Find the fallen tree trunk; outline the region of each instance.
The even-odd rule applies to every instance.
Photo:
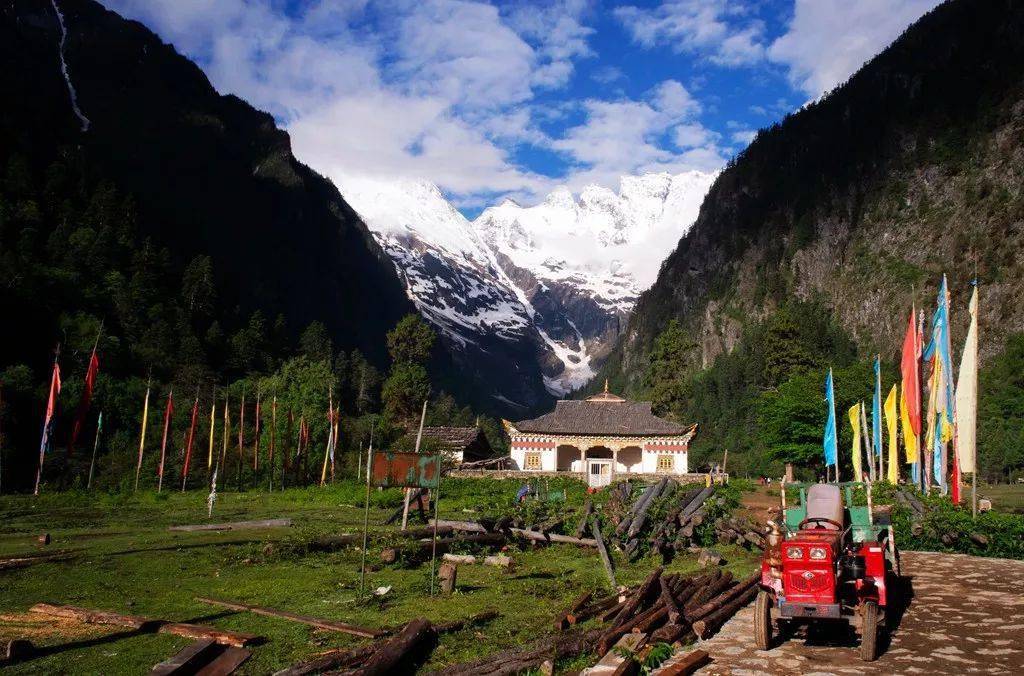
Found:
[[[28,612],[43,614],[77,620],[81,622],[92,624],[110,625],[141,629],[148,627],[155,629],[161,621],[138,616],[128,615],[67,605],[58,605],[46,603],[37,603],[30,608]]]
[[[410,669],[423,655],[426,650],[432,648],[437,638],[437,633],[429,621],[423,618],[418,618],[411,621],[396,635],[380,645],[362,666],[352,671],[355,676],[381,676],[391,673],[398,673],[399,668]]]
[[[649,486],[641,495],[633,505],[625,517],[618,525],[616,529],[616,536],[620,537],[626,534],[631,525],[633,519],[638,512],[652,497],[660,482]]]
[[[582,538],[586,530],[589,518],[593,511],[593,507],[591,499],[587,498],[585,502],[576,532],[576,538]]]
[[[647,519],[647,514],[652,506],[666,490],[669,484],[669,479],[666,477],[657,483],[653,492],[643,506],[637,509],[628,529],[626,534],[628,539],[632,539],[638,536],[643,529]]]
[[[274,676],[306,676],[312,674],[317,674],[341,668],[355,666],[365,661],[378,647],[374,644],[369,644],[355,649],[335,650],[305,662],[287,668],[274,673]]]
[[[710,656],[705,650],[698,649],[687,653],[680,653],[670,658],[657,668],[651,672],[651,676],[687,676],[706,664],[710,661]]]
[[[446,528],[457,531],[481,533],[489,533],[488,529],[480,523],[472,521],[439,520],[431,519],[428,522],[428,528],[432,528],[436,524],[439,529]]]
[[[247,529],[269,528],[280,527],[290,527],[292,524],[292,519],[274,519],[234,522],[215,524],[203,524],[171,526],[167,529],[171,531],[184,532],[221,531],[229,531]]]
[[[587,539],[553,533],[546,533],[538,531],[516,528],[510,528],[509,532],[516,536],[539,542],[573,544],[581,546],[593,547],[597,547],[597,543],[595,539]]]
[[[574,625],[596,616],[620,603],[617,595],[613,595],[606,598],[588,605],[575,612],[572,612],[567,615],[567,620],[570,625]]]
[[[596,514],[591,521],[592,532],[597,549],[611,587],[613,589],[617,586],[616,584],[613,565],[606,548],[599,525]]]
[[[648,600],[656,586],[663,571],[663,567],[656,567],[641,584],[631,598],[627,600],[621,612],[617,615],[613,626],[620,625],[629,620],[640,607]]]
[[[239,611],[247,611],[259,615],[279,618],[288,620],[330,631],[336,631],[366,638],[376,638],[386,633],[381,630],[367,628],[332,620],[316,618],[279,610],[238,602],[233,602],[201,597],[196,597],[197,601],[207,604]]]
[[[170,622],[159,625],[158,632],[175,635],[195,640],[208,639],[221,644],[240,648],[253,644],[261,638],[254,635],[214,628],[209,626],[187,623],[176,623]]]
[[[760,580],[760,573],[755,573],[732,588],[722,593],[701,605],[686,611],[684,616],[688,622],[693,623],[709,615],[727,605],[743,594]]]

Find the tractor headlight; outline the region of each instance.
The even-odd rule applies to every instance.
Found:
[[[786,554],[787,558],[792,559],[803,559],[804,554],[802,547],[788,547],[786,550]]]
[[[827,557],[828,551],[826,548],[818,547],[812,547],[809,551],[809,558],[813,560],[825,560]]]

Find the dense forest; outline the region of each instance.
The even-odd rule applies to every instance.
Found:
[[[952,299],[952,337],[957,362],[967,324],[967,302],[973,278],[980,280],[982,361],[979,445],[984,475],[1002,480],[1024,471],[1023,403],[1013,367],[1020,367],[1020,334],[1024,329],[1024,260],[1020,255],[1024,224],[1024,59],[1024,6],[1008,0],[952,0],[929,12],[839,88],[760,133],[724,170],[708,193],[694,225],[665,262],[653,287],[643,294],[622,340],[600,376],[634,397],[653,395],[664,411],[701,427],[694,447],[698,457],[719,458],[728,446],[731,467],[778,471],[772,459],[793,453],[792,444],[818,442],[824,421],[823,384],[826,367],[835,367],[839,405],[862,398],[871,382],[869,362],[878,353],[884,364],[883,383],[892,384],[906,320],[913,303],[930,317],[941,275],[948,274]],[[674,359],[674,374],[652,367],[668,358]]]
[[[222,444],[223,408],[227,399],[235,453],[242,398],[246,404],[243,450],[252,460],[256,397],[260,397],[264,453],[269,443],[271,409],[276,395],[280,449],[297,442],[300,424],[309,424],[309,452],[322,454],[327,440],[328,399],[342,410],[340,449],[347,451],[367,442],[372,419],[385,440],[398,436],[430,393],[430,419],[443,424],[472,424],[477,418],[443,391],[455,384],[449,359],[413,311],[390,264],[356,214],[330,183],[294,159],[287,135],[267,116],[234,97],[218,95],[198,68],[136,22],[128,22],[90,1],[61,3],[69,30],[66,41],[51,4],[20,2],[0,8],[0,85],[14,104],[0,109],[0,288],[0,453],[3,490],[32,487],[53,361],[59,362],[64,383],[43,484],[66,486],[85,480],[98,413],[104,412],[96,484],[111,488],[133,477],[146,384],[152,384],[143,481],[153,481],[168,395],[174,391],[174,414],[168,446],[172,465],[179,468],[193,404],[199,398],[197,447],[203,447],[204,480],[211,403],[217,402],[217,445]],[[67,457],[67,446],[94,344],[101,364],[95,392],[74,457]],[[61,56],[67,59],[74,92],[63,76]]]

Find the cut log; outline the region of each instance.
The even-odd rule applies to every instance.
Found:
[[[464,555],[445,553],[442,557],[442,561],[447,563],[467,565],[472,565],[477,563],[477,557],[473,555]]]
[[[581,538],[553,533],[548,533],[532,530],[516,528],[510,528],[509,530],[513,535],[534,541],[549,543],[562,543],[593,547],[597,546],[596,540]]]
[[[709,654],[704,650],[698,649],[687,652],[681,651],[671,657],[651,672],[651,676],[688,676],[709,662],[710,658]]]
[[[678,623],[670,623],[663,626],[655,631],[649,636],[652,643],[665,643],[672,644],[680,640],[691,631],[691,626],[684,620]]]
[[[456,587],[458,566],[452,563],[443,563],[438,570],[438,576],[442,594],[452,594]]]
[[[46,603],[37,603],[29,609],[30,612],[72,619],[91,624],[111,625],[139,629],[149,628],[153,629],[160,624],[160,621],[138,616],[127,615],[106,611],[90,609],[67,605],[57,605]]]
[[[591,521],[591,527],[598,552],[610,584],[612,589],[616,588],[616,584],[613,565],[605,545],[599,525],[597,516],[594,516]]]
[[[49,533],[43,533],[37,537],[37,544],[44,546],[51,544],[51,537]]]
[[[196,640],[209,639],[221,644],[236,647],[244,647],[255,643],[261,640],[259,636],[215,628],[210,626],[186,623],[177,623],[169,622],[159,625],[158,633],[166,633]]]
[[[235,601],[227,601],[197,596],[196,601],[207,604],[239,611],[247,611],[259,615],[284,619],[315,627],[320,629],[339,632],[366,638],[376,638],[382,636],[385,632],[381,630],[367,628],[333,620],[311,617],[280,610],[253,605]]]
[[[636,537],[643,529],[647,520],[647,514],[650,509],[666,489],[668,485],[668,478],[664,478],[656,484],[653,492],[643,505],[635,510],[634,516],[626,533],[627,538],[631,539]]]
[[[637,610],[651,598],[659,588],[658,581],[663,571],[662,567],[657,567],[644,580],[630,599],[626,603],[620,613],[617,617],[613,626],[622,624],[633,616]]]
[[[588,632],[566,632],[539,639],[525,648],[500,652],[474,661],[445,667],[444,672],[445,676],[510,676],[538,668],[545,660],[555,660],[574,657],[591,649],[601,634],[601,630],[593,630]]]
[[[363,663],[377,648],[377,644],[369,644],[354,649],[334,650],[302,663],[297,664],[274,673],[274,676],[306,676],[312,674],[318,674],[336,669],[354,666]]]
[[[985,547],[989,544],[989,540],[987,536],[983,534],[977,533],[971,533],[969,537],[972,542],[977,545],[981,547]]]
[[[506,555],[498,555],[485,556],[483,564],[501,568],[510,569],[513,564],[512,558]]]
[[[578,612],[592,599],[592,592],[587,591],[580,596],[570,605],[568,609],[556,618],[554,624],[556,631],[563,631],[568,628],[570,624],[569,617]]]
[[[660,581],[661,589],[661,602],[666,606],[668,621],[671,623],[676,623],[682,614],[682,610],[676,602],[669,585],[663,577]]]
[[[593,511],[593,505],[591,499],[587,498],[584,505],[579,521],[576,532],[576,538],[582,538],[587,528],[588,521]]]
[[[718,576],[707,584],[690,599],[684,606],[684,614],[700,606],[719,593],[728,587],[732,581],[732,573],[727,571]]]
[[[585,607],[575,612],[567,614],[567,620],[570,625],[574,625],[596,616],[620,603],[617,595],[613,595],[601,600],[591,603]]]
[[[411,673],[415,666],[436,641],[437,633],[429,621],[423,618],[418,618],[409,622],[398,634],[381,644],[363,665],[352,672],[356,676],[381,676],[391,673]]]
[[[616,529],[616,535],[620,537],[626,534],[634,517],[643,506],[650,500],[660,483],[661,482],[647,486],[647,489],[642,493],[626,516],[618,525]]]
[[[244,521],[215,524],[202,524],[170,526],[167,530],[179,532],[226,531],[249,529],[284,527],[289,527],[293,524],[291,519],[269,519],[265,520]]]
[[[449,528],[453,530],[460,531],[480,533],[489,533],[488,529],[483,525],[474,521],[435,520],[431,518],[428,522],[428,527],[432,528],[436,522],[438,528]]]
[[[697,495],[682,511],[680,514],[680,524],[685,523],[694,512],[702,506],[707,499],[711,497],[714,491],[714,487],[705,487]]]
[[[67,552],[55,552],[43,555],[35,555],[4,558],[0,559],[0,570],[5,570],[25,567],[45,562],[54,562],[67,560],[72,558],[72,554]]]
[[[758,586],[750,586],[742,594],[704,618],[693,623],[693,631],[701,639],[707,638],[740,609],[751,601],[758,592]]]
[[[689,609],[685,612],[685,617],[688,622],[693,623],[707,616],[730,603],[743,594],[750,588],[757,584],[761,576],[759,572],[752,575],[735,586],[697,607]]]

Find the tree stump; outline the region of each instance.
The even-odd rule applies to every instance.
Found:
[[[438,576],[440,583],[442,593],[446,594],[450,594],[455,590],[457,571],[457,565],[450,563],[443,563],[438,570]]]

